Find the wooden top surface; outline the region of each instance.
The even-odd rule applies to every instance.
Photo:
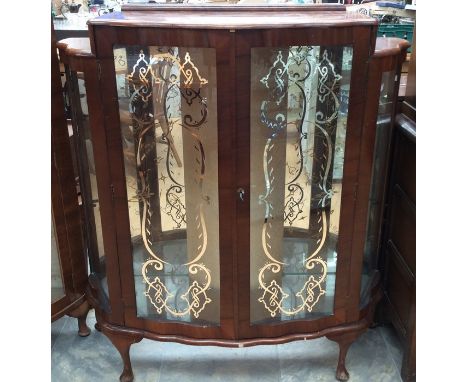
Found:
[[[123,12],[116,12],[107,14],[88,21],[89,25],[105,25],[121,27],[149,27],[205,29],[261,29],[282,28],[327,27],[333,26],[340,27],[358,25],[377,25],[377,20],[357,13],[346,12],[344,7],[340,6],[300,5],[277,6],[245,5],[169,5],[162,6],[134,5],[123,7]]]
[[[400,38],[388,37],[377,37],[375,49],[374,53],[374,57],[383,57],[400,54],[403,50],[408,48],[411,44],[406,40]]]
[[[57,48],[64,51],[69,56],[83,56],[87,57],[89,56],[93,56],[91,51],[90,42],[89,38],[82,37],[84,38],[69,38],[61,40],[57,42]]]
[[[404,39],[389,37],[377,37],[374,56],[381,57],[398,54],[404,49],[409,47],[410,43]],[[89,38],[68,38],[58,41],[56,46],[60,49],[65,51],[68,56],[92,56]]]

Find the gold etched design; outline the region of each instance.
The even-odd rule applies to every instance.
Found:
[[[186,293],[181,297],[186,300],[189,305],[189,309],[193,312],[194,316],[198,318],[200,312],[204,310],[205,306],[213,300],[207,297],[205,290],[206,290],[204,286],[200,286],[196,280],[190,286]]]
[[[284,76],[287,71],[287,65],[283,59],[281,50],[279,50],[276,59],[270,69],[267,75],[262,78],[260,82],[264,84],[267,89],[271,89],[272,91],[270,94],[271,100],[275,101],[277,105],[279,105],[287,93],[287,86],[285,81]]]
[[[185,77],[183,84],[186,87],[191,87],[194,81],[200,85],[200,86],[204,85],[208,83],[208,81],[200,76],[198,68],[195,66],[191,60],[189,53],[187,52],[185,55],[185,60],[181,67],[181,71]],[[195,72],[195,78],[193,72]]]
[[[197,225],[197,229],[199,233],[198,237],[199,237],[202,243],[199,247],[198,246],[199,251],[196,257],[191,261],[183,265],[189,265],[197,263],[203,256],[205,253],[207,246],[207,233],[206,226],[203,209],[203,205],[201,203],[199,206],[199,212],[195,219]]]
[[[304,285],[300,292],[299,291],[296,295],[302,299],[304,308],[309,312],[312,312],[313,308],[317,303],[321,295],[325,294],[325,291],[322,289],[320,280],[317,280],[314,275],[311,275],[307,281]]]
[[[173,297],[169,292],[166,287],[161,281],[159,277],[155,277],[154,281],[152,282],[147,281],[147,289],[144,296],[147,296],[156,309],[159,314],[161,314],[167,303],[168,298]]]
[[[312,312],[314,307],[326,292],[323,286],[327,273],[327,264],[320,254],[327,240],[328,226],[327,214],[325,208],[333,193],[332,189],[327,190],[327,181],[330,172],[333,153],[333,145],[327,128],[337,119],[340,102],[335,92],[342,75],[337,74],[326,50],[324,50],[320,63],[313,68],[308,64],[309,71],[305,74],[308,76],[311,72],[318,76],[318,99],[322,102],[332,100],[333,110],[325,117],[321,111],[316,113],[315,127],[322,132],[324,138],[323,147],[324,152],[321,159],[319,187],[323,195],[318,204],[321,210],[316,217],[319,237],[316,243],[316,249],[303,261],[304,267],[307,271],[312,272],[301,288],[296,294],[296,305],[292,307],[286,307],[283,303],[290,295],[284,292],[275,279],[268,282],[266,276],[280,273],[286,264],[274,258],[271,253],[270,235],[267,230],[272,226],[268,219],[272,219],[271,211],[274,207],[268,198],[274,188],[274,170],[270,165],[272,161],[271,153],[278,126],[261,119],[265,126],[273,132],[266,142],[264,151],[263,160],[266,193],[259,198],[265,206],[265,220],[262,231],[262,246],[264,254],[269,262],[259,269],[258,276],[259,287],[264,292],[258,300],[270,314],[274,318],[280,312],[286,315],[294,315],[303,311]],[[276,89],[272,89],[268,86],[271,73],[279,74],[284,73],[276,68],[282,57],[279,53],[267,75],[261,81],[266,87],[272,90],[270,96],[276,95],[280,100],[284,95],[284,81],[275,80]],[[289,212],[285,212],[285,222],[290,216],[291,220],[295,219],[299,213],[301,198],[293,196],[297,190],[292,187],[284,208],[289,208]],[[308,49],[301,51],[299,56],[294,54],[285,66],[287,71],[289,65],[299,65],[301,59],[308,59],[308,53],[313,49]],[[289,81],[290,85],[298,85],[299,76],[291,75],[290,71]],[[263,101],[261,107],[261,115],[263,112],[267,101]],[[299,160],[303,160],[302,154]],[[291,180],[291,186],[295,186]]]
[[[319,73],[319,77],[318,98],[321,102],[325,102],[326,100],[331,98],[333,101],[334,110],[325,117],[322,112],[317,112],[316,117],[316,124],[325,124],[329,123],[337,118],[339,109],[340,102],[335,90],[337,85],[342,78],[340,74],[336,73],[334,65],[330,60],[327,51],[324,52],[322,59],[317,67]]]
[[[198,277],[190,282],[185,292],[178,297],[169,291],[161,274],[167,269],[174,269],[174,265],[163,260],[157,253],[151,240],[152,194],[149,184],[149,173],[154,169],[143,166],[147,150],[154,150],[154,147],[144,147],[149,144],[144,135],[154,133],[151,129],[164,128],[161,124],[155,123],[153,114],[147,111],[153,95],[152,91],[155,84],[165,84],[167,89],[163,97],[173,97],[174,91],[179,91],[183,99],[191,106],[197,98],[199,102],[201,119],[194,120],[191,115],[184,116],[181,127],[188,131],[193,143],[192,147],[196,153],[198,167],[195,171],[195,180],[201,192],[205,170],[205,152],[197,131],[204,126],[206,119],[207,100],[200,95],[200,88],[209,82],[200,75],[198,68],[192,62],[189,52],[186,52],[183,64],[172,48],[168,53],[161,52],[147,57],[142,50],[127,79],[135,91],[130,97],[129,107],[137,139],[136,165],[139,181],[139,188],[136,198],[142,204],[141,225],[141,234],[143,245],[149,257],[142,265],[141,271],[146,288],[144,293],[159,314],[166,312],[176,317],[182,317],[192,315],[197,318],[212,300],[208,295],[211,283],[211,272],[201,261],[207,249],[207,233],[203,202],[199,204],[195,218],[198,239],[197,252],[194,259],[184,264],[190,275]],[[185,186],[173,179],[169,166],[166,176],[161,175],[161,181],[168,179],[174,183],[168,190],[166,197],[171,207],[167,211],[179,227],[181,222],[185,222],[185,207],[173,192],[180,193]],[[166,125],[171,127],[162,133],[168,144],[167,155],[177,156],[171,140],[171,131],[172,127],[167,114],[169,107],[163,109]],[[174,64],[178,69],[171,72],[168,78],[163,78],[158,71],[158,64]],[[143,114],[140,110],[147,110]]]
[[[280,309],[282,301],[290,296],[283,291],[281,287],[277,284],[276,280],[272,280],[269,285],[264,288],[264,294],[260,297],[258,301],[263,303],[265,307],[270,313],[274,317],[279,308]]]
[[[291,227],[294,222],[303,212],[303,207],[304,203],[303,200],[304,192],[301,186],[297,184],[292,184],[287,187],[289,192],[286,198],[286,203],[284,209],[284,221],[288,223]]]
[[[189,265],[189,273],[195,275],[200,271],[204,273],[205,277],[201,286],[197,280],[192,281],[186,292],[182,294],[180,299],[184,304],[184,308],[176,308],[167,302],[174,296],[168,290],[163,282],[156,276],[152,282],[147,276],[147,268],[152,262],[148,261],[143,264],[142,274],[147,287],[145,294],[156,309],[159,314],[165,311],[177,317],[180,317],[192,314],[197,318],[207,305],[213,301],[208,297],[207,292],[211,283],[211,273],[202,263]]]
[[[145,54],[141,51],[137,62],[128,78],[134,81],[134,77],[137,71],[138,73],[138,77],[141,82],[147,85],[149,84],[148,76],[153,79],[155,84],[159,84],[167,81],[156,75],[153,70],[153,66],[158,64],[159,62],[166,61],[176,65],[178,68],[178,74],[172,74],[168,79],[170,83],[189,88],[195,83],[200,86],[208,84],[208,80],[202,77],[199,73],[199,69],[194,64],[191,59],[189,52],[186,52],[183,64],[179,57],[171,53],[159,53],[149,56],[149,61],[145,59]]]
[[[317,47],[307,46],[294,46],[289,49],[287,66],[288,80],[288,116],[286,141],[285,191],[286,195],[284,209],[284,224],[289,227],[307,229],[310,222],[308,214],[310,207],[310,190],[304,184],[304,177],[307,184],[307,169],[309,162],[303,151],[310,141],[308,134],[308,127],[314,123],[305,120],[311,105],[310,98],[315,94],[311,89],[314,82],[311,76],[316,70],[318,62],[316,56],[318,52]]]

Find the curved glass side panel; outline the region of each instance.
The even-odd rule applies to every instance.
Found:
[[[395,70],[383,72],[382,77],[378,111],[374,152],[371,186],[368,210],[368,214],[367,229],[362,272],[361,283],[361,306],[365,305],[369,300],[372,286],[371,283],[377,268],[377,258],[379,247],[381,220],[383,209],[383,200],[388,159],[392,128],[392,116],[394,105],[394,94],[396,86],[395,79]]]
[[[97,189],[97,182],[93,148],[89,122],[88,107],[83,73],[78,73],[78,86],[80,97],[80,104],[83,117],[82,146],[83,144],[86,157],[85,164],[85,169],[89,175],[88,193],[91,199],[86,201],[92,208],[91,212],[94,225],[89,228],[92,230],[90,237],[94,242],[92,247],[97,251],[99,258],[99,274],[101,285],[107,296],[109,295],[108,288],[106,266],[106,259],[103,242],[100,208],[100,204]]]
[[[291,46],[282,48],[252,48],[251,53],[251,79],[250,218],[250,316],[253,323],[313,318],[333,313],[337,253],[336,248],[339,232],[339,223],[348,102],[352,55],[352,47]]]
[[[157,320],[188,322],[203,325],[218,325],[220,321],[219,238],[218,181],[216,62],[215,49],[147,46],[119,46],[114,49],[128,200],[133,258],[137,313],[139,317],[147,317]]]
[[[106,258],[104,250],[103,241],[99,199],[97,189],[97,183],[94,156],[90,126],[86,91],[84,77],[84,73],[72,71],[66,64],[66,71],[69,95],[71,106],[75,151],[78,155],[77,162],[78,171],[80,179],[81,200],[84,205],[84,213],[87,225],[84,228],[85,244],[87,249],[91,267],[91,271],[99,277],[100,283],[103,291],[108,295],[108,288],[106,272]]]

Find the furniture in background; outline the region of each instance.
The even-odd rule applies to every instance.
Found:
[[[83,249],[81,229],[82,219],[81,221],[71,153],[70,142],[65,114],[55,36],[52,28],[51,47],[51,74],[52,82],[51,91],[52,97],[51,120],[51,193],[52,218],[51,259],[51,316],[52,322],[66,314],[78,318],[79,336],[88,336],[90,331],[86,324],[86,316],[89,310],[89,305],[85,293],[88,278],[86,254]]]
[[[86,245],[90,260],[88,299],[96,310],[97,326],[120,351],[124,365],[121,381],[134,380],[129,354],[130,346],[144,338],[190,344],[238,347],[311,339],[324,336],[338,343],[340,349],[336,379],[348,380],[345,360],[349,345],[368,328],[381,293],[376,251],[374,233],[379,220],[373,211],[374,182],[383,175],[373,167],[377,125],[392,121],[401,64],[409,44],[401,39],[376,40],[377,22],[365,16],[347,14],[343,6],[154,6],[128,5],[121,12],[90,20],[90,45],[72,38],[58,44],[68,77],[74,82],[74,114],[84,207]],[[86,97],[81,97],[80,78],[84,80]]]
[[[404,345],[404,350],[401,375],[404,382],[411,382],[416,380],[416,225],[416,75],[416,39],[414,39],[407,79],[406,94],[403,101],[399,105],[392,142],[392,151],[388,191],[387,196],[386,218],[383,224],[383,234],[381,263],[380,268],[383,274],[384,286],[383,312],[380,316],[383,321],[388,321],[392,323]]]
[[[105,279],[106,275],[106,265],[104,253],[100,208],[97,186],[96,171],[93,148],[91,137],[85,77],[86,68],[92,57],[89,38],[68,38],[58,42],[57,47],[59,51],[60,60],[63,65],[66,78],[68,96],[71,105],[72,147],[72,153],[75,157],[76,168],[75,172],[78,176],[81,201],[81,215],[84,251],[87,255],[90,263],[90,272]],[[107,291],[100,296],[100,300],[108,306]]]

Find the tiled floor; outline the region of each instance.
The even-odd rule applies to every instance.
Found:
[[[197,347],[172,343],[163,343],[145,340],[131,347],[131,358],[136,382],[212,382],[219,381],[248,382],[252,381],[259,382],[331,382],[336,380],[334,376],[338,352],[338,345],[324,338],[308,341],[298,341],[280,345],[261,346],[239,349],[201,346]],[[77,335],[77,320],[67,317],[63,317],[52,324],[52,382],[117,382],[122,368],[121,358],[117,351],[106,337],[94,329],[95,318],[92,310],[88,317],[88,325],[92,331],[89,337],[82,338]],[[402,356],[401,346],[391,328],[380,327],[366,331],[350,348],[347,358],[347,368],[350,373],[352,382],[402,382],[399,374]]]

